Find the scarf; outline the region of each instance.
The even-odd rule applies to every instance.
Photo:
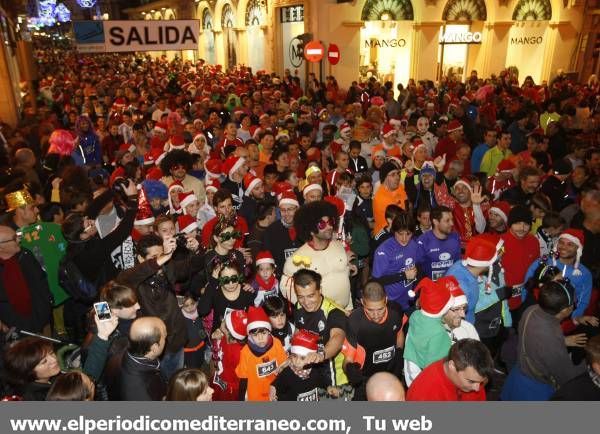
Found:
[[[312,368],[310,368],[304,369],[306,368],[299,369],[294,366],[293,363],[290,363],[289,366],[292,371],[295,374],[300,378],[304,380],[308,378],[309,378]]]
[[[258,356],[260,356],[264,354],[270,350],[273,344],[273,338],[270,334],[267,344],[263,347],[258,346],[253,340],[253,337],[249,334],[248,337],[247,343],[249,347],[254,354]]]
[[[271,277],[267,280],[266,281],[262,279],[262,277],[257,274],[255,277],[256,282],[259,286],[259,290],[267,291],[272,289],[276,283],[276,279],[275,275],[271,275]]]
[[[197,320],[197,319],[199,316],[197,309],[191,314],[186,312],[185,310],[181,309],[181,311],[184,317],[193,321]]]
[[[17,314],[24,317],[30,316],[32,312],[32,300],[31,293],[16,255],[6,260],[0,260],[0,264],[3,264],[2,280],[2,284],[5,290],[9,303]]]
[[[281,221],[281,222],[285,229],[286,228],[288,229],[288,233],[291,241],[295,241],[296,237],[296,230],[293,224],[288,226],[282,219]]]

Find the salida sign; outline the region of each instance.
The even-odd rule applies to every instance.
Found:
[[[90,25],[88,21],[74,22],[77,47],[82,51],[111,52],[181,50],[198,49],[199,20],[168,20],[164,21],[144,20],[136,21],[101,21],[103,28],[101,37],[96,33],[94,40],[86,40],[85,36],[91,32],[76,31]],[[97,26],[98,21],[92,22]]]

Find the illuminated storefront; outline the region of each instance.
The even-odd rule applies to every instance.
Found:
[[[530,60],[544,58],[549,29],[549,21],[553,15],[550,0],[520,0],[514,10],[512,19],[516,22],[510,27],[506,59],[505,63],[507,67],[516,67],[519,72],[519,77],[521,81],[530,75],[536,84],[542,81],[543,62]]]
[[[487,9],[483,0],[448,0],[443,12],[442,18],[444,22],[440,29],[439,38],[438,61],[439,68],[437,76],[455,77],[461,80],[465,79],[471,70],[475,69],[475,60],[480,53],[481,45],[483,41],[483,24],[487,17]]]
[[[307,63],[304,59],[303,51],[301,47],[303,42],[299,37],[305,33],[305,9],[303,4],[298,4],[294,5],[284,6],[277,9],[277,14],[279,22],[279,31],[280,55],[283,60],[283,69],[288,70],[293,74],[301,78],[302,84],[304,82]]]
[[[266,0],[250,0],[247,5],[246,9],[245,18],[246,31],[248,47],[248,65],[255,71],[261,70],[265,69],[265,53],[266,45],[265,30],[267,23],[267,9]]]
[[[366,2],[362,11],[362,20],[364,24],[360,30],[359,80],[364,81],[373,75],[383,82],[390,81],[396,84],[400,83],[406,85],[410,76],[410,59],[413,29],[412,24],[414,16],[411,0],[390,0],[386,2],[372,0]]]

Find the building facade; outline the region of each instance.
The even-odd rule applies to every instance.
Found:
[[[187,1],[155,1],[127,11],[131,19],[200,19],[199,50],[180,54],[189,59],[203,58],[208,62],[229,66],[240,64],[281,73],[287,68],[303,77],[305,69],[323,75],[334,74],[342,86],[372,76],[404,84],[411,78],[436,80],[443,75],[454,75],[465,79],[473,69],[483,78],[511,66],[518,69],[520,81],[530,75],[536,83],[551,79],[559,70],[570,71],[577,67],[577,55],[586,39],[583,33],[585,0],[356,0],[352,1],[318,0],[205,0]],[[326,45],[335,44],[340,48],[340,61],[335,67],[325,60],[320,64],[309,64],[302,59],[299,36],[308,33]]]

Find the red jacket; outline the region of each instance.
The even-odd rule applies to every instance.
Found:
[[[456,387],[447,376],[444,371],[444,358],[429,365],[416,377],[408,391],[406,398],[407,401],[486,401],[486,394],[484,386],[482,384],[477,392],[464,392]]]
[[[538,239],[529,233],[524,239],[517,239],[509,230],[500,237],[504,240],[504,245],[505,253],[502,257],[502,263],[505,273],[505,281],[507,286],[519,285],[524,283],[526,273],[529,267],[540,255],[540,247]],[[518,308],[521,304],[521,295],[510,298],[508,301],[510,310]]]

